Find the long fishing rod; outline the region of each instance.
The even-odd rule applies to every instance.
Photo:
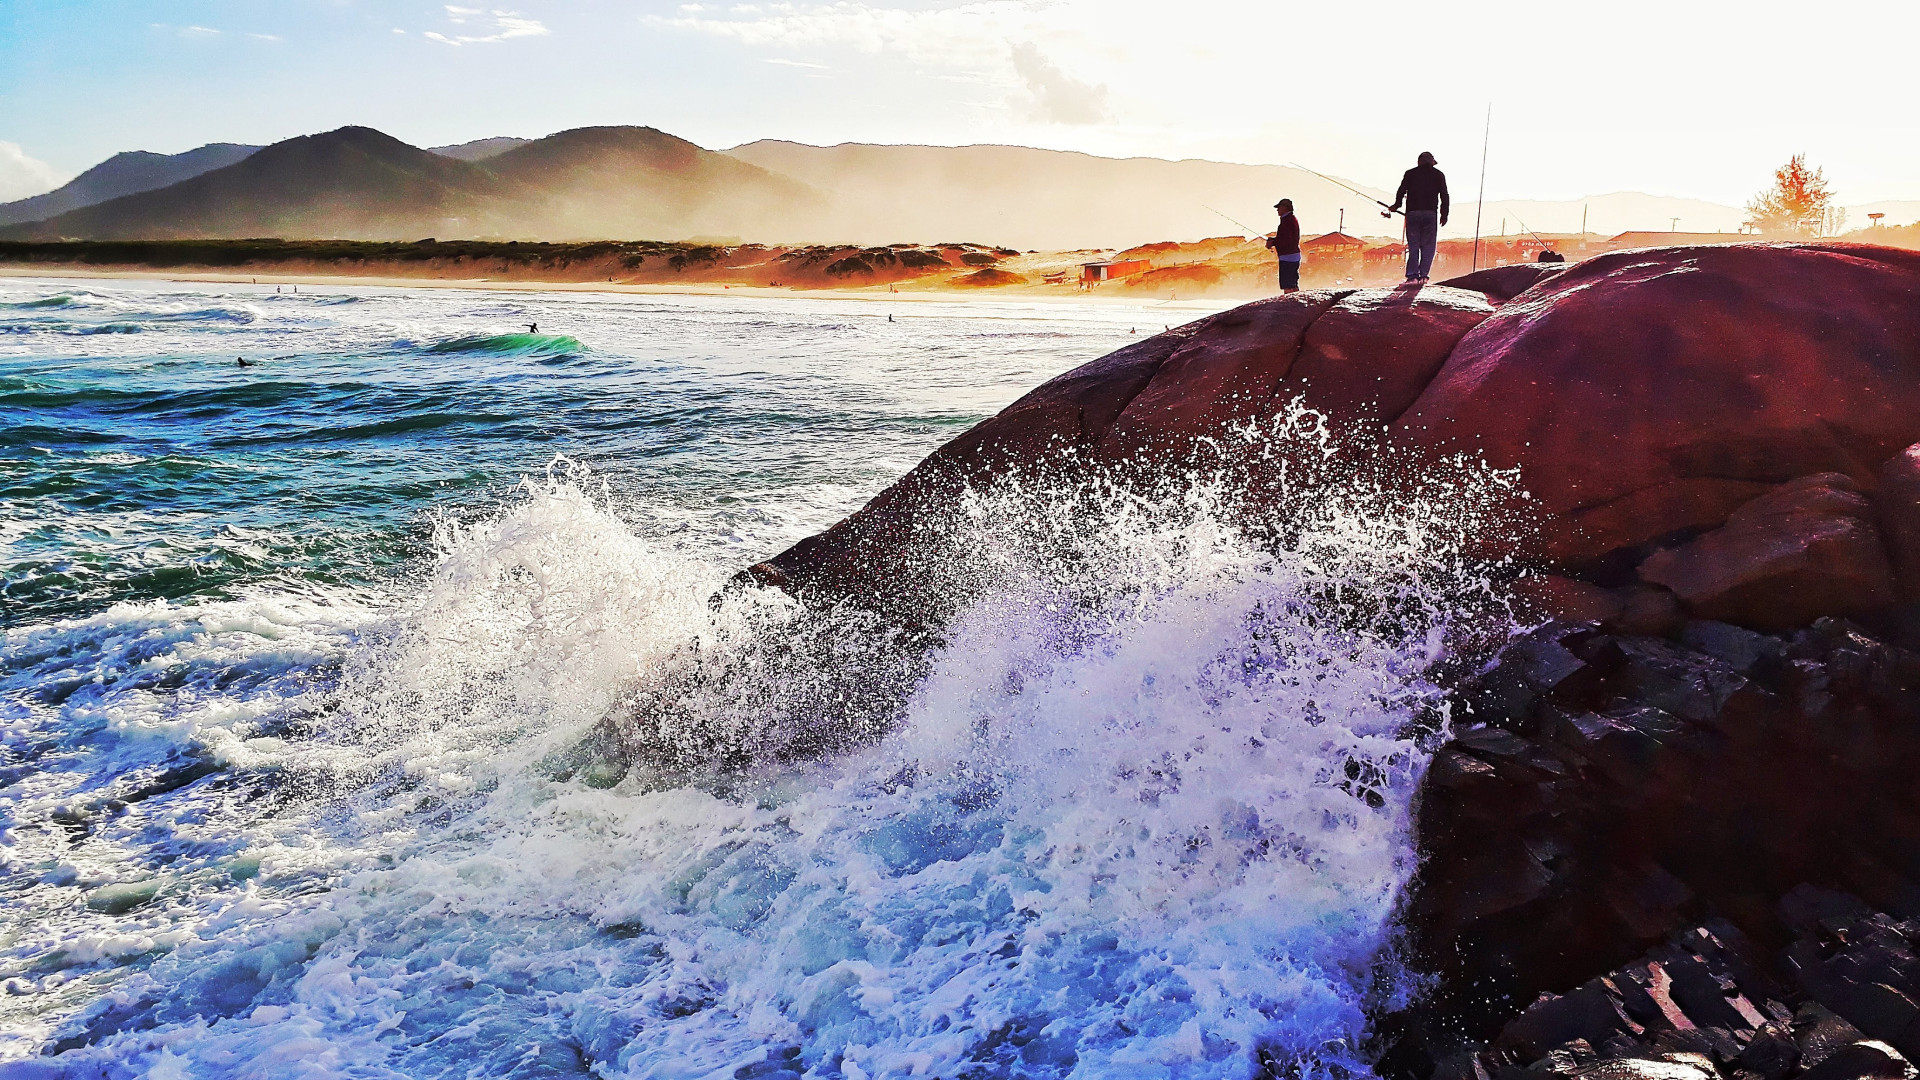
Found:
[[[1297,163],[1291,163],[1291,167],[1308,172],[1339,187],[1369,200],[1383,208],[1382,217],[1390,217],[1395,213],[1403,213],[1383,201],[1376,198],[1364,191],[1344,182]]]
[[[1264,235],[1263,231],[1252,228],[1207,204],[1200,204],[1205,208],[1240,228],[1245,232],[1256,235]]]
[[[1488,106],[1483,137],[1483,158],[1476,207],[1476,218],[1472,264],[1472,270],[1477,272],[1481,230],[1488,151],[1490,142],[1491,101]]]

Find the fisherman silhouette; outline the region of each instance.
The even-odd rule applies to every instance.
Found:
[[[1300,245],[1300,228],[1291,199],[1283,198],[1274,205],[1279,215],[1278,225],[1274,235],[1264,240],[1264,245],[1275,252],[1278,260],[1278,285],[1283,294],[1298,292],[1302,257]]]
[[[1450,211],[1450,198],[1444,174],[1436,168],[1437,161],[1431,152],[1421,152],[1415,168],[1406,171],[1389,211],[1398,211],[1405,203],[1405,233],[1407,245],[1406,280],[1410,282],[1428,281],[1437,243],[1438,228],[1447,224]]]

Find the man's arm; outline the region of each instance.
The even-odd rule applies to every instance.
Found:
[[[1408,175],[1403,174],[1403,178],[1396,193],[1395,198],[1389,210],[1390,212],[1399,210],[1407,195],[1408,183]]]
[[[1439,209],[1439,224],[1444,225],[1448,222],[1450,211],[1450,196],[1444,172],[1440,176]]]

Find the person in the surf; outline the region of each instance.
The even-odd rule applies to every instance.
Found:
[[[529,323],[531,324],[526,324],[528,329],[529,334],[538,334],[538,327],[537,323]]]
[[[236,357],[236,365],[239,367],[245,367],[254,366],[253,363],[247,360],[243,357]]]
[[[1275,234],[1265,240],[1265,245],[1276,253],[1278,260],[1278,285],[1284,295],[1299,291],[1299,277],[1302,258],[1300,246],[1300,226],[1294,215],[1293,202],[1287,198],[1283,198],[1274,205],[1279,214],[1279,223]]]
[[[1450,199],[1445,176],[1436,166],[1438,161],[1431,152],[1422,152],[1418,157],[1416,167],[1405,172],[1389,212],[1399,211],[1405,203],[1405,231],[1407,247],[1406,280],[1410,282],[1428,281],[1437,243],[1438,228],[1447,224],[1450,210]]]

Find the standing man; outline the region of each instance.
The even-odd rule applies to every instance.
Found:
[[[1423,282],[1428,280],[1437,242],[1438,228],[1447,224],[1450,208],[1450,198],[1444,174],[1436,168],[1437,161],[1431,152],[1421,152],[1417,166],[1404,174],[1391,210],[1400,210],[1405,203],[1405,229],[1407,245],[1406,281]]]
[[[1293,212],[1293,205],[1290,199],[1284,198],[1274,205],[1280,216],[1277,232],[1265,241],[1265,245],[1274,251],[1278,257],[1278,284],[1283,294],[1290,294],[1299,291],[1299,278],[1301,266],[1300,228]]]

